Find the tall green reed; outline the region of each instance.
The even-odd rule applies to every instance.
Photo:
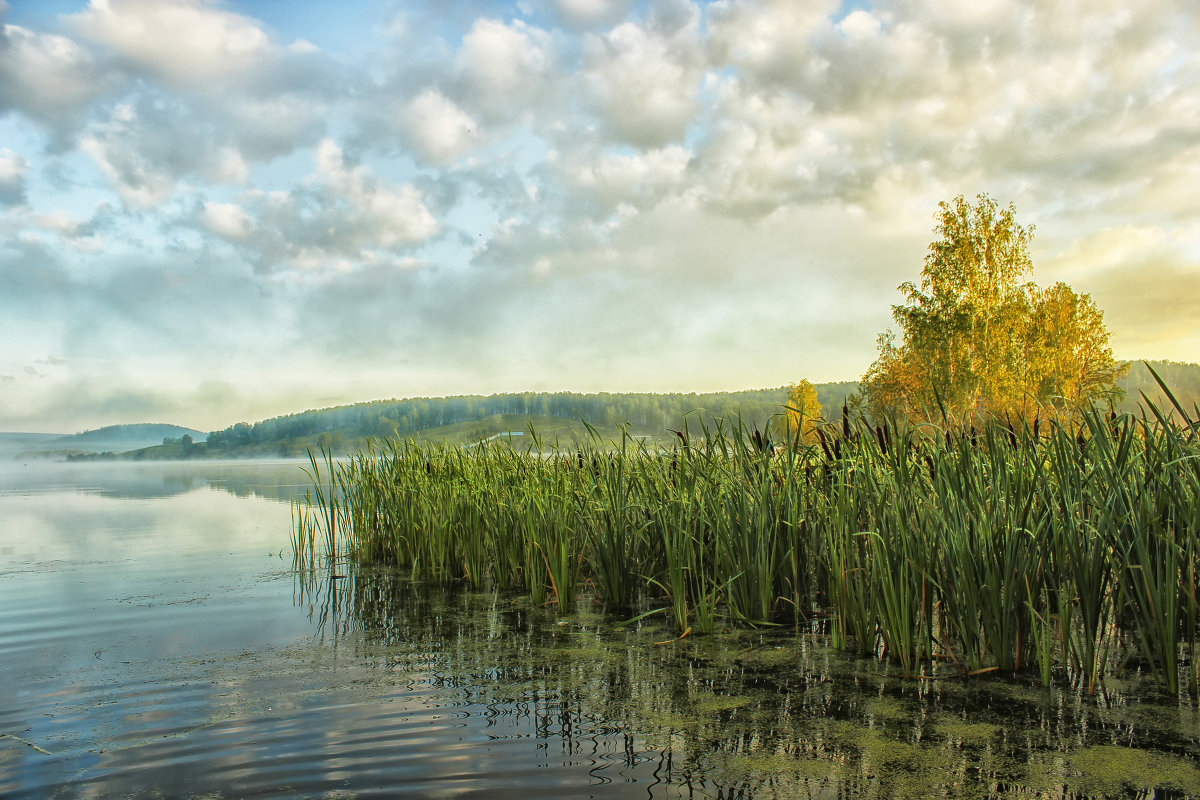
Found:
[[[393,565],[427,579],[519,589],[567,614],[582,596],[623,615],[664,610],[681,633],[708,633],[722,624],[764,624],[813,614],[828,617],[833,645],[893,659],[902,673],[914,676],[936,661],[957,664],[964,674],[1034,668],[1045,683],[1065,675],[1091,695],[1117,664],[1144,665],[1169,689],[1196,685],[1199,617],[1195,580],[1200,564],[1200,442],[1196,421],[1178,408],[1170,416],[1150,405],[1141,418],[1085,411],[1074,421],[1017,426],[1000,419],[974,429],[859,420],[818,428],[818,444],[790,443],[780,448],[736,420],[682,427],[674,448],[651,448],[623,430],[609,443],[594,428],[592,441],[565,452],[532,434],[525,452],[505,442],[485,442],[466,450],[385,439],[343,463],[326,453],[309,457],[314,488],[292,527],[295,552]]]

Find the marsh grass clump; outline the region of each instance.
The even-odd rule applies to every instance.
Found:
[[[1120,669],[1147,671],[1169,692],[1197,691],[1200,635],[1196,582],[1200,559],[1200,408],[1189,413],[1173,401],[1165,412],[1147,401],[1139,415],[1085,411],[1072,420],[1056,417],[1030,425],[997,418],[973,427],[843,419],[780,447],[734,420],[680,430],[675,448],[653,448],[623,431],[617,441],[605,441],[593,427],[591,443],[565,450],[533,436],[525,452],[503,442],[482,442],[469,450],[385,439],[341,463],[326,453],[310,458],[313,489],[296,516],[293,546],[299,559],[311,561],[323,556],[362,565],[391,565],[423,580],[510,589],[568,615],[583,597],[624,618],[665,613],[682,637],[732,626],[804,624],[844,650],[889,659],[904,676],[1030,672],[1044,685],[1068,680],[1089,695]]]

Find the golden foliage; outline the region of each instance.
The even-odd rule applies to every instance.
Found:
[[[982,413],[1030,418],[1036,415],[1072,413],[1083,405],[1113,394],[1122,370],[1113,358],[1101,312],[1089,296],[1060,283],[1044,290],[1024,280],[1033,268],[1027,251],[1035,229],[1017,224],[1013,204],[1001,209],[991,197],[981,193],[973,206],[959,196],[951,203],[940,203],[934,230],[938,236],[929,247],[919,285],[902,283],[906,304],[893,306],[893,315],[903,334],[899,345],[890,332],[879,336],[879,355],[863,378],[863,392],[873,411],[894,410],[915,419],[961,421]]]
[[[821,418],[822,410],[815,387],[807,380],[802,380],[789,387],[788,402],[783,415],[776,420],[776,432],[779,437],[789,442],[799,441],[805,443],[811,443],[815,437],[814,431]]]

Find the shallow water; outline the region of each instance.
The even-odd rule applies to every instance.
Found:
[[[562,620],[513,596],[416,586],[389,572],[295,571],[288,548],[291,514],[287,500],[303,493],[305,479],[297,464],[17,465],[0,471],[0,729],[0,794],[5,797],[710,797],[1200,797],[1200,718],[1189,699],[1165,698],[1138,674],[1114,680],[1100,699],[1011,679],[903,681],[881,663],[844,656],[808,631],[736,632],[660,645],[671,633],[650,621],[623,629],[587,610]]]

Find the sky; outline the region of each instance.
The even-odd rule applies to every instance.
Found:
[[[859,378],[871,363],[903,281],[918,280],[939,202],[986,192],[1035,229],[1032,279],[1043,286],[1063,280],[1102,308],[1116,357],[1200,361],[1200,9],[1195,0],[878,0],[517,0],[342,0],[0,0],[0,430],[70,432],[130,421],[174,422],[206,431],[304,409],[381,398],[530,391],[722,391]]]

